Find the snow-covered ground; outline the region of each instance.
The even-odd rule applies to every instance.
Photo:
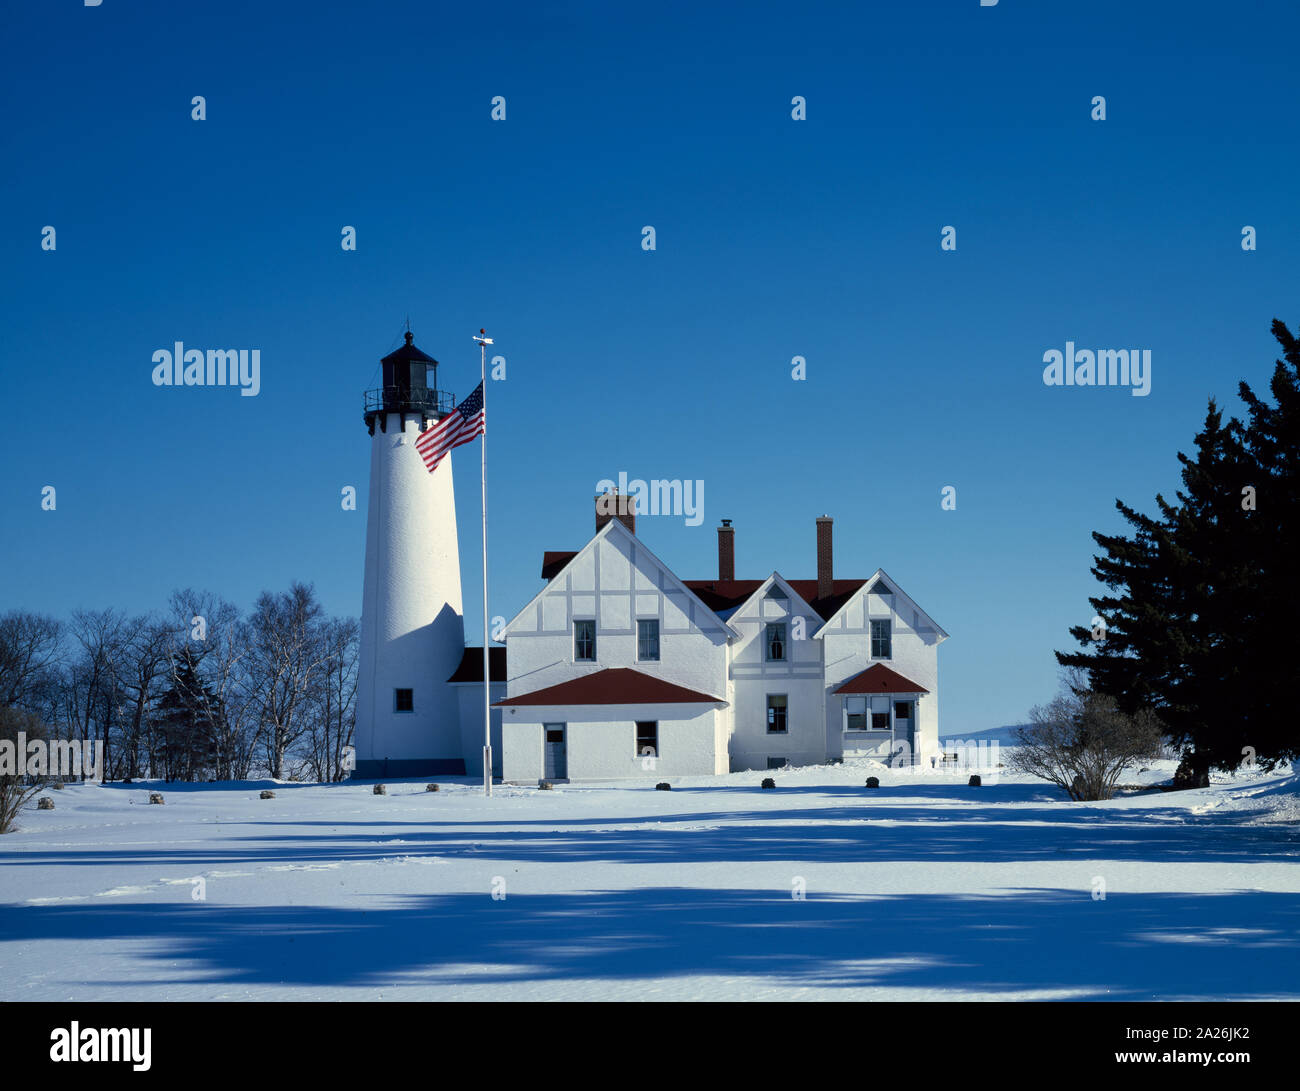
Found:
[[[671,793],[643,787],[498,788],[490,801],[469,781],[446,781],[436,795],[419,782],[390,782],[384,797],[365,784],[86,785],[53,792],[55,811],[24,811],[19,832],[0,838],[0,981],[4,1000],[351,999],[1300,999],[1300,797],[1295,776],[1237,776],[1196,792],[1134,792],[1103,804],[1074,804],[1050,786],[1005,775],[974,789],[961,777],[896,773],[864,762],[776,773],[777,791],[760,791],[761,772],[674,782]],[[1164,761],[1129,781],[1150,784],[1170,777],[1174,764]],[[151,789],[165,792],[164,806],[146,805]],[[866,775],[879,776],[880,790],[863,789]]]

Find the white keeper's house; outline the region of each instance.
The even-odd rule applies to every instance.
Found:
[[[816,579],[785,579],[778,571],[761,580],[735,578],[735,530],[726,519],[718,529],[718,578],[682,580],[636,536],[633,498],[612,493],[596,498],[596,533],[578,552],[545,553],[542,574],[547,584],[506,627],[507,696],[495,704],[501,711],[502,775],[506,782],[534,782],[540,779],[602,780],[708,774],[825,762],[850,755],[871,755],[895,762],[929,761],[938,751],[937,647],[948,634],[881,569],[867,578],[835,579],[831,517],[816,520]]]
[[[402,345],[381,360],[382,386],[364,393],[363,417],[370,440],[370,473],[355,734],[356,777],[375,778],[483,774],[484,705],[490,703],[492,774],[509,782],[658,778],[825,762],[849,755],[875,755],[892,762],[928,761],[938,750],[938,646],[948,635],[882,570],[866,578],[838,579],[833,575],[832,519],[816,521],[816,579],[736,579],[734,529],[726,519],[718,529],[717,578],[682,580],[637,537],[632,497],[612,492],[596,497],[595,535],[578,551],[543,555],[544,587],[504,629],[505,648],[491,648],[486,684],[482,648],[465,647],[451,453],[429,472],[415,445],[422,434],[452,412],[457,400],[438,384],[438,362],[415,346],[409,330]]]

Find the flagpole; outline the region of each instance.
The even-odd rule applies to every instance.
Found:
[[[483,772],[485,798],[492,795],[492,752],[490,728],[490,673],[487,540],[486,484],[486,345],[494,342],[485,336],[485,330],[481,329],[475,340],[481,345],[481,360],[482,405],[484,429],[480,438],[481,460],[482,550],[483,596],[483,662],[484,684],[484,727]]]

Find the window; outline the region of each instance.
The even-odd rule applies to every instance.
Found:
[[[788,601],[788,596],[778,585],[773,583],[765,595],[765,599],[776,601]]]
[[[643,619],[637,621],[637,653],[639,661],[656,661],[660,660],[659,635],[659,621],[655,619]]]
[[[888,619],[871,621],[871,653],[873,659],[887,659],[892,658],[891,623]]]
[[[846,730],[866,730],[867,726],[866,716],[867,710],[867,699],[863,697],[851,697],[845,697],[846,725]]]
[[[896,701],[894,704],[894,712],[896,720],[911,720],[912,716],[912,702],[908,701]]]
[[[766,627],[765,656],[767,661],[784,661],[786,657],[786,623],[769,623]]]
[[[658,726],[657,722],[640,722],[636,723],[636,756],[640,757],[651,756],[658,756],[658,736],[657,732]]]
[[[786,695],[768,695],[767,700],[767,732],[785,734],[787,730],[788,699]]]
[[[413,712],[413,689],[409,688],[395,688],[394,708],[395,712],[402,713],[406,713]]]
[[[574,620],[574,660],[579,661],[596,661],[596,643],[595,620]]]
[[[890,731],[890,717],[888,711],[882,713],[876,712],[872,712],[872,730],[879,731]]]
[[[788,759],[784,757],[767,757],[767,768],[770,770],[784,769],[788,764]]]

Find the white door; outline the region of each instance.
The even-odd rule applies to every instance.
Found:
[[[905,741],[909,748],[909,753],[915,754],[916,741],[913,730],[915,722],[915,702],[910,700],[894,700],[894,736],[896,744]]]

